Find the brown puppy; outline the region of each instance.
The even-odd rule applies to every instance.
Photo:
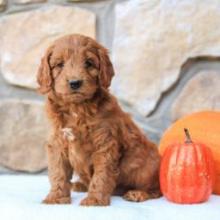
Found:
[[[119,106],[115,98],[109,93],[108,88],[114,73],[113,67],[108,56],[107,50],[91,38],[79,35],[70,35],[59,39],[52,44],[48,49],[41,63],[38,73],[37,79],[40,86],[39,90],[43,94],[47,94],[47,112],[52,124],[52,133],[47,147],[48,155],[49,177],[51,184],[51,188],[50,192],[44,201],[46,203],[71,203],[70,194],[71,188],[76,191],[88,191],[87,197],[81,201],[81,205],[109,205],[111,195],[118,186],[122,187],[128,191],[123,195],[125,199],[132,201],[143,201],[150,198],[154,198],[160,196],[158,178],[159,162],[160,160],[157,148],[153,143],[149,141],[133,122],[128,114],[124,113]],[[79,181],[71,184],[71,180],[73,172],[79,175]]]

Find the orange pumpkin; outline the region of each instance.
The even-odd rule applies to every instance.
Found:
[[[182,204],[189,204],[198,203],[206,201],[209,197],[212,191],[214,182],[214,163],[213,159],[212,154],[209,148],[202,144],[194,143],[191,139],[187,129],[184,129],[187,138],[184,144],[178,143],[170,146],[166,149],[162,158],[160,170],[160,182],[161,190],[164,196],[171,201]]]
[[[194,113],[190,115],[186,116],[179,120],[174,123],[170,128],[166,130],[160,142],[159,149],[161,155],[162,155],[167,146],[178,141],[184,141],[184,134],[183,130],[185,127],[189,129],[192,138],[194,142],[201,143],[205,144],[207,146],[211,149],[215,164],[215,168],[216,172],[215,181],[213,192],[220,195],[220,112],[214,111],[204,111],[202,112]]]

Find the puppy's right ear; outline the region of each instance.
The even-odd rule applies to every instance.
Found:
[[[53,47],[54,46],[52,46],[48,48],[45,55],[44,56],[41,60],[41,63],[38,69],[37,77],[37,81],[39,85],[38,91],[42,94],[45,94],[49,92],[51,88],[52,84],[51,69],[49,62],[50,57],[52,53]]]

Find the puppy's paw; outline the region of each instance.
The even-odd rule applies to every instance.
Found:
[[[83,206],[108,206],[110,203],[110,199],[98,199],[95,197],[87,196],[89,197],[87,197],[81,201],[80,205]]]
[[[58,197],[54,195],[49,194],[42,202],[42,203],[47,204],[70,204],[71,202],[71,197],[69,196],[64,196]]]
[[[147,192],[139,190],[129,190],[128,192],[124,194],[123,198],[126,200],[136,202],[140,202],[150,199],[150,195]]]
[[[75,182],[71,184],[71,190],[77,192],[86,192],[87,190],[87,188],[83,183],[79,182]]]

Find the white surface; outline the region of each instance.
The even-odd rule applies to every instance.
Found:
[[[164,198],[157,199],[139,203],[128,202],[119,197],[112,197],[111,206],[105,207],[80,207],[79,204],[80,200],[87,194],[83,193],[72,193],[72,204],[68,205],[47,205],[41,204],[41,200],[45,197],[49,189],[49,184],[46,176],[20,176],[0,175],[0,219],[3,220],[69,220],[137,220],[213,220],[220,220],[220,196],[211,196],[208,202],[196,205],[179,205],[169,202]]]

